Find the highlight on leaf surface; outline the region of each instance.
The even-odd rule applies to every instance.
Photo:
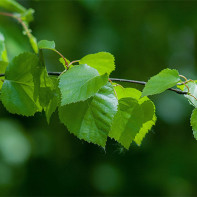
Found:
[[[90,54],[82,58],[79,62],[79,64],[86,64],[91,67],[95,68],[101,75],[106,73],[110,74],[114,69],[115,71],[115,60],[113,55],[107,52],[98,52],[100,53]]]
[[[170,88],[176,85],[180,80],[179,74],[177,70],[173,69],[164,69],[158,74],[150,78],[146,84],[143,90],[142,95],[143,96],[147,96],[161,93]]]
[[[59,108],[59,117],[62,123],[67,127],[69,131],[75,135],[80,139],[97,144],[105,148],[105,146],[107,139],[113,120],[115,113],[116,115],[118,102],[114,94],[114,91],[112,86],[109,82],[98,91],[94,96],[83,102],[79,102],[70,104]]]

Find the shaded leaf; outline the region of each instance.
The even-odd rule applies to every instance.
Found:
[[[119,101],[118,111],[114,118],[111,130],[109,133],[109,137],[113,138],[123,145],[128,150],[131,143],[134,139],[136,135],[139,131],[142,126],[143,122],[143,112],[137,100],[127,97],[129,98],[121,98]]]
[[[42,106],[45,113],[48,124],[49,124],[51,115],[54,113],[59,103],[60,95],[59,89],[58,86],[58,80],[57,78],[49,77],[47,72],[45,64],[43,55],[42,50],[40,50],[39,55],[39,68],[37,68],[35,74],[37,77],[34,78],[35,87],[34,98],[35,99],[39,98],[40,105]]]
[[[119,101],[118,111],[114,118],[113,124],[111,130],[109,134],[109,136],[115,139],[119,142],[126,148],[128,149],[133,140],[134,141],[140,146],[141,142],[145,136],[155,123],[156,119],[155,112],[155,107],[152,101],[147,97],[145,97],[141,98],[141,92],[133,88],[124,88],[120,86],[116,86],[115,88]]]
[[[13,59],[8,66],[6,70],[5,76],[5,80],[2,87],[2,92],[1,96],[2,102],[3,104],[10,113],[14,113],[23,115],[28,116],[34,115],[37,111],[41,111],[42,109],[39,103],[40,102],[35,102],[33,97],[34,95],[34,74],[36,67],[38,67],[39,62],[38,58],[35,54],[29,53],[23,53]]]
[[[49,125],[51,116],[56,110],[59,104],[60,100],[60,94],[58,86],[58,82],[57,78],[53,78],[49,77],[50,80],[53,81],[53,85],[48,87],[47,86],[43,87],[40,88],[39,100],[41,105],[43,108],[45,112],[46,118]]]
[[[136,144],[141,145],[141,143],[144,138],[148,132],[152,127],[154,124],[155,126],[156,119],[155,110],[155,106],[153,102],[149,99],[147,98],[146,100],[142,101],[141,106],[142,110],[144,114],[143,124],[141,128],[140,129],[140,130],[135,137],[134,142],[135,140]],[[144,96],[143,98],[145,98]]]

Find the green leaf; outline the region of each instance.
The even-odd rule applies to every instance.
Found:
[[[185,86],[186,85],[182,85],[183,91],[188,92],[188,89],[189,87],[189,93],[194,96],[192,96],[185,94],[184,96],[188,99],[189,103],[195,107],[196,109],[197,107],[197,99],[196,101],[197,95],[197,86],[196,82],[192,81],[194,82],[189,82],[187,83],[188,88]]]
[[[3,34],[0,33],[0,61],[7,62],[8,62],[7,52],[5,46],[5,39],[3,35]]]
[[[41,49],[53,49],[51,50],[55,49],[55,42],[53,41],[42,40],[38,42],[38,48]]]
[[[126,98],[128,97],[133,98],[139,100],[141,96],[141,92],[138,90],[134,88],[125,88],[119,85],[117,86],[114,87],[114,88],[118,97],[118,101],[119,100],[122,98]]]
[[[5,46],[5,39],[3,35],[3,34],[0,33],[0,73],[5,73],[6,68],[8,64],[8,60],[7,53]]]
[[[34,79],[34,85],[35,83],[34,90],[35,88],[34,95],[34,99],[37,99],[39,96],[39,101],[45,112],[47,121],[49,125],[51,115],[54,113],[59,103],[60,94],[59,91],[58,84],[58,80],[57,78],[49,77],[47,72],[45,64],[42,50],[40,50],[39,53],[39,59],[40,65],[39,63],[39,68],[37,68],[35,73],[36,77]]]
[[[113,138],[123,145],[128,150],[131,143],[134,139],[136,135],[139,131],[142,126],[143,122],[143,112],[137,100],[127,97],[129,98],[123,98],[119,100],[118,112],[117,113],[114,118],[111,130],[109,133],[109,137]]]
[[[24,34],[28,36],[29,40],[30,43],[35,53],[38,53],[38,49],[37,42],[36,38],[31,34],[31,29],[29,29],[29,21],[30,23],[33,19],[34,10],[32,9],[27,9],[15,1],[13,0],[0,0],[0,7],[1,7],[10,11],[10,12],[14,12],[13,17],[13,18],[17,18],[23,21],[19,23],[23,24],[22,25],[24,30]],[[25,25],[26,27],[23,26]]]
[[[107,74],[102,75],[100,76],[97,70],[86,65],[77,65],[70,69],[62,75],[60,77],[59,87],[60,89],[62,98],[61,99],[61,104],[62,106],[68,104],[86,100],[97,93],[99,89],[107,83],[108,79],[108,78]]]
[[[134,142],[135,140],[136,144],[141,145],[141,143],[144,138],[150,129],[151,129],[154,124],[155,126],[156,118],[155,111],[155,107],[154,103],[149,99],[147,98],[143,100],[141,98],[141,107],[144,114],[144,118],[142,128],[141,126],[140,130],[135,137]],[[145,98],[144,96],[143,98]]]
[[[33,10],[35,9],[31,9],[31,8],[27,10],[23,13],[22,13],[20,17],[21,17],[21,19],[27,23],[29,23],[34,20],[34,19],[33,15],[35,11]]]
[[[35,114],[37,111],[41,111],[42,109],[38,101],[36,102],[33,97],[34,97],[34,73],[36,68],[39,67],[39,61],[38,57],[34,54],[30,53],[23,53],[13,59],[11,63],[8,66],[6,70],[5,76],[5,80],[2,87],[1,99],[3,104],[10,113],[14,113],[23,115],[27,116],[31,116]]]
[[[8,64],[8,62],[6,62],[0,61],[0,73],[3,73],[1,74],[6,73],[4,72]],[[0,77],[0,90],[1,90],[3,83],[3,81],[5,77]]]
[[[193,131],[193,136],[194,134],[195,139],[197,139],[197,109],[195,108],[192,113],[190,121]]]
[[[119,100],[119,105],[117,114],[115,115],[113,123],[109,136],[115,139],[119,142],[126,148],[128,149],[132,141],[135,141],[140,146],[141,142],[145,136],[155,123],[156,119],[155,112],[155,107],[152,101],[147,97],[145,97],[141,98],[141,93],[140,91],[133,88],[124,88],[120,86],[116,86],[115,89],[117,95]]]
[[[33,18],[34,10],[32,9],[27,9],[20,4],[13,0],[1,0],[0,3],[0,7],[1,7],[9,11],[10,12],[14,12],[16,16],[21,18],[24,21],[28,23],[32,21],[33,21],[34,16]]]
[[[63,60],[63,58],[59,58],[59,62],[63,65],[66,70],[67,68],[64,58]],[[69,60],[65,58],[68,64],[70,64],[70,61]],[[71,67],[70,66],[70,68],[71,68]]]
[[[31,45],[35,53],[38,53],[38,49],[37,40],[32,34],[30,34],[29,39]],[[31,31],[30,29],[29,31]]]
[[[115,64],[114,62],[115,60],[113,55],[109,53],[105,52],[101,52],[94,54],[90,54],[82,58],[79,62],[79,64],[86,64],[98,70],[99,74],[101,75],[106,73],[110,74],[114,69],[115,71]]]
[[[53,78],[49,77],[49,78],[53,83],[53,85],[49,85],[49,83],[47,88],[47,84],[45,87],[41,87],[40,90],[39,99],[40,103],[43,108],[45,112],[46,118],[49,125],[51,116],[56,110],[59,104],[60,96],[60,94],[58,86],[58,82],[57,78]]]
[[[14,0],[1,0],[0,3],[0,7],[1,7],[10,11],[11,12],[23,13],[27,11],[26,8],[25,8]]]
[[[87,142],[91,142],[105,147],[106,142],[109,131],[112,124],[113,118],[117,110],[118,103],[116,97],[115,97],[113,88],[111,84],[107,83],[108,84],[100,89],[98,93],[95,94],[95,96],[89,99],[84,102],[80,102],[64,106],[59,108],[59,115],[61,122],[65,124],[70,132],[77,136],[80,139],[86,140]]]
[[[3,34],[0,33],[0,74],[6,73],[5,72],[6,68],[8,64],[8,60],[7,53],[5,45],[5,39],[3,35]],[[3,83],[4,82],[0,80],[0,90],[2,87]],[[0,79],[4,79],[4,77],[0,77]]]
[[[46,117],[48,124],[49,124],[52,114],[55,112],[59,104],[59,98],[60,98],[58,90],[57,89],[53,91],[51,91],[52,96],[51,94],[51,98],[48,104],[44,109],[45,111]]]
[[[158,74],[154,76],[149,80],[145,86],[144,90],[143,88],[142,96],[146,96],[151,95],[158,94],[162,92],[163,92],[169,88],[170,88],[176,85],[180,80],[179,74],[177,70],[172,69],[164,69]]]

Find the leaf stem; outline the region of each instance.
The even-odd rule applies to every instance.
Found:
[[[178,76],[182,78],[186,81],[187,81],[187,78],[185,76],[181,75]]]
[[[29,39],[30,41],[33,36],[30,31],[28,27],[23,20],[19,17],[11,13],[4,12],[0,12],[0,15],[11,17],[17,20],[22,26],[25,31],[26,34]]]
[[[112,86],[114,91],[114,93],[117,99],[118,99],[118,96],[116,91],[114,87],[113,87],[113,83],[111,79],[110,78],[108,79]]]
[[[69,69],[69,65],[66,59],[60,52],[55,49],[53,49],[54,51],[62,57],[65,62],[65,63],[67,70]]]
[[[10,13],[4,12],[0,12],[0,15],[12,17],[14,17],[14,15]]]
[[[70,61],[69,67],[74,63],[76,63],[80,61],[81,60],[75,60],[71,62]]]
[[[15,19],[22,25],[24,29],[27,34],[27,35],[30,39],[31,35],[31,34],[27,26],[22,20],[20,17],[18,17],[15,15],[11,13],[4,12],[0,12],[0,15],[11,17]]]

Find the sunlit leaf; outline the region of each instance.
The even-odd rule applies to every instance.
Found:
[[[115,71],[115,64],[114,62],[115,60],[113,55],[109,53],[105,52],[98,52],[100,53],[92,54],[88,55],[82,58],[79,63],[82,64],[86,64],[98,70],[99,74],[101,74],[101,75],[106,73],[110,74],[114,69]]]
[[[142,96],[146,96],[151,95],[158,94],[176,85],[180,80],[179,74],[177,70],[171,69],[165,69],[160,72],[160,73],[156,75],[151,78],[150,79],[145,86],[144,90],[143,88]]]
[[[68,104],[86,100],[97,93],[99,89],[107,83],[108,79],[108,78],[107,74],[102,75],[100,76],[97,70],[86,65],[77,65],[70,69],[62,75],[60,77],[59,87],[61,92],[61,104],[62,106]]]
[[[38,42],[38,45],[39,49],[55,49],[55,42],[53,41],[42,40]]]

